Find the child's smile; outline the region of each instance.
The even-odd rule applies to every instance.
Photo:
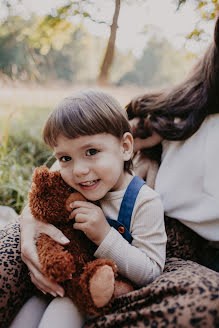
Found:
[[[80,184],[81,188],[83,188],[85,190],[92,190],[96,188],[100,180],[101,179],[95,179],[97,180],[82,182]]]
[[[118,138],[108,133],[99,134],[88,136],[81,136],[73,139],[69,139],[61,135],[57,139],[57,145],[54,149],[56,158],[59,160],[61,174],[66,183],[83,194],[86,199],[95,201],[104,197],[108,191],[118,190],[126,188],[132,177],[124,169],[124,161],[130,160],[132,153],[132,137],[130,133],[126,133],[121,140]]]

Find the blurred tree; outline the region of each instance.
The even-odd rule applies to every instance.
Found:
[[[110,70],[111,72],[115,51],[115,45],[116,37],[118,26],[118,21],[120,10],[121,4],[121,0],[114,0],[115,5],[114,8],[114,12],[113,16],[112,23],[110,26],[110,34],[109,38],[104,57],[102,63],[100,67],[100,73],[99,73],[97,81],[99,85],[103,86],[107,84],[108,84],[109,80]],[[136,3],[136,0],[134,1],[130,0],[126,0],[127,3]],[[138,0],[139,4],[142,1]]]
[[[83,60],[81,53],[85,47],[85,43],[81,42],[89,34],[80,26],[75,26],[68,30],[70,32],[65,34],[65,38],[60,35],[62,52],[59,48],[60,44],[57,37],[58,31],[55,35],[57,36],[47,42],[47,38],[41,37],[44,32],[37,28],[41,22],[40,18],[32,16],[30,20],[25,20],[20,17],[14,16],[9,16],[7,20],[0,25],[0,71],[13,79],[28,80],[36,80],[41,81],[51,79],[63,79],[71,81],[75,78],[81,68]]]
[[[76,1],[69,0],[65,5],[51,11],[51,13],[41,18],[37,17],[32,19],[32,23],[23,28],[19,35],[20,41],[28,45],[30,50],[34,49],[31,56],[39,59],[39,61],[49,63],[49,59],[44,57],[54,52],[54,50],[60,50],[71,42],[71,39],[74,31],[79,27],[72,23],[72,19],[77,16],[83,19],[87,19],[99,24],[104,24],[110,27],[110,34],[101,66],[99,62],[100,70],[97,79],[98,83],[103,85],[108,83],[110,73],[112,70],[112,66],[114,58],[116,36],[118,25],[118,20],[121,0],[111,0],[111,3],[115,3],[115,8],[111,26],[105,19],[105,21],[98,19],[101,15],[101,8],[102,4],[91,0],[74,0]],[[10,9],[11,15],[16,14],[16,8],[18,3],[23,2],[20,0],[0,0],[5,2],[6,6]],[[122,0],[126,3],[132,3],[134,0]],[[34,70],[34,76],[37,76],[37,69]],[[105,51],[103,50],[100,55]],[[14,2],[15,6],[12,5]]]
[[[120,80],[118,84],[120,85],[129,83],[144,86],[152,85],[153,83],[152,81],[157,71],[159,70],[160,66],[161,51],[160,45],[157,41],[151,40],[145,48],[142,55],[139,60],[137,60],[133,70],[130,71],[124,74],[124,75]]]
[[[74,16],[80,16],[81,18],[88,19],[98,24],[102,24],[109,25],[108,22],[98,19],[98,5],[95,1],[87,0],[77,0],[75,1],[70,1],[65,5],[59,8],[51,15],[46,16],[36,30],[36,34],[35,36],[38,44],[40,44],[41,53],[46,54],[49,50],[52,45],[61,48],[62,44],[60,41],[60,35],[64,35],[63,41],[66,42],[70,31],[71,26],[69,20]],[[115,8],[113,16],[112,23],[110,26],[110,35],[108,40],[104,57],[100,66],[100,71],[97,80],[98,84],[103,85],[107,84],[109,79],[109,75],[112,67],[114,57],[116,36],[118,25],[118,20],[120,9],[121,0],[112,0],[115,4]],[[93,9],[95,5],[96,10],[96,14],[90,13]]]
[[[188,70],[190,65],[186,57],[186,54],[176,50],[173,47],[166,39],[159,40],[154,37],[152,37],[145,48],[142,55],[136,62],[132,70],[124,74],[117,84],[119,85],[130,84],[136,84],[140,86],[153,87],[157,86],[161,87],[167,84],[172,84],[180,80],[185,74]]]
[[[136,62],[136,57],[134,57],[132,52],[131,50],[126,54],[122,54],[117,50],[119,49],[115,49],[115,55],[112,66],[110,76],[110,82],[113,84],[117,84],[118,82],[126,72],[133,70]]]
[[[108,43],[103,61],[101,65],[100,72],[98,78],[98,84],[102,85],[106,85],[108,83],[110,70],[113,62],[113,59],[115,50],[115,46],[116,36],[118,25],[117,26],[120,9],[120,5],[121,1],[119,0],[115,0],[115,9],[113,17],[112,24],[110,28],[110,36],[108,42]]]
[[[35,70],[33,57],[33,53],[28,44],[27,40],[23,39],[21,40],[20,38],[22,31],[28,23],[24,21],[21,17],[15,16],[9,16],[7,21],[2,23],[0,27],[0,70],[5,74],[15,79],[19,76],[28,76],[31,80],[37,72]]]

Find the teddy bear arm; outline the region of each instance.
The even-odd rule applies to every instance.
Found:
[[[59,282],[63,282],[69,279],[71,279],[72,275],[75,271],[74,260],[72,256],[68,251],[64,249],[64,247],[45,234],[41,234],[37,241],[36,245],[40,263],[42,268],[42,271],[47,278],[53,281]]]

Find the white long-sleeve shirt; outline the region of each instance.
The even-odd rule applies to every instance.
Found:
[[[206,239],[213,241],[219,241],[219,114],[215,114],[207,117],[197,132],[185,141],[163,141],[163,149],[162,160],[155,183],[155,189],[161,196],[164,205],[164,209],[167,216],[177,219]]]
[[[118,270],[121,274],[129,279],[139,286],[143,286],[154,280],[162,272],[165,263],[166,247],[166,234],[164,224],[164,214],[162,202],[158,194],[146,185],[143,185],[137,197],[131,219],[130,230],[133,240],[130,245],[117,230],[112,227],[103,241],[96,251],[94,256],[98,258],[111,258],[117,264]],[[101,207],[106,217],[117,220],[120,207],[124,194],[126,190],[119,190],[121,191],[108,192],[104,198],[100,201]]]

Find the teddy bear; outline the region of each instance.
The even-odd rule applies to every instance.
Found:
[[[114,298],[130,292],[134,289],[134,285],[129,281],[118,274],[116,264],[110,259],[95,259],[93,255],[97,246],[91,241],[86,236],[82,231],[74,229],[72,220],[68,219],[71,211],[70,204],[76,200],[87,201],[83,196],[68,185],[63,180],[59,171],[51,171],[45,166],[40,166],[34,170],[32,181],[31,189],[28,196],[29,204],[32,215],[38,220],[52,224],[62,231],[66,237],[70,240],[69,244],[65,246],[59,244],[48,236],[42,233],[38,238],[36,242],[37,251],[43,274],[49,279],[62,285],[65,291],[65,295],[72,299],[77,308],[83,313],[94,315],[103,313],[110,304]]]

